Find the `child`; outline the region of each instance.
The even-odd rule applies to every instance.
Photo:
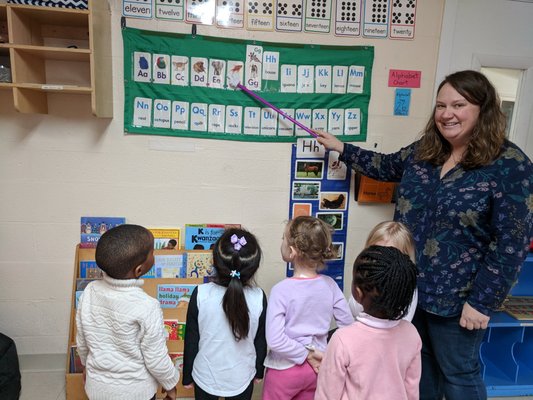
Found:
[[[176,391],[175,387],[179,380],[179,374],[168,355],[162,313],[159,302],[142,291],[143,280],[138,278],[148,272],[154,263],[153,247],[154,239],[150,231],[141,226],[125,224],[106,231],[98,241],[95,256],[97,264],[103,272],[103,279],[91,282],[84,291],[79,301],[76,318],[78,352],[86,373],[85,390],[89,399],[113,399],[142,400],[155,399],[155,394],[159,383],[166,392],[166,399],[176,399]]]
[[[418,399],[418,389],[421,373],[421,340],[414,325],[407,321],[401,319],[406,313],[411,301],[416,284],[416,268],[410,258],[394,247],[370,246],[359,255],[354,263],[353,272],[352,294],[365,310],[357,316],[355,323],[349,327],[337,330],[329,343],[320,368],[315,400],[337,399],[410,400]]]
[[[415,261],[415,243],[409,230],[403,223],[392,221],[384,221],[375,226],[368,235],[365,245],[366,248],[372,245],[390,246],[395,247],[410,257],[414,264]],[[403,318],[408,321],[412,321],[417,306],[418,294],[415,288],[411,304],[407,313]],[[349,305],[353,315],[355,318],[363,310],[362,306],[356,302],[352,295],[349,299]]]
[[[288,222],[285,230],[281,250],[283,260],[292,263],[294,274],[292,278],[285,279],[274,286],[270,295],[266,327],[267,343],[270,349],[264,364],[267,368],[264,385],[263,400],[280,400],[297,398],[303,400],[314,398],[318,368],[326,345],[326,340],[331,321],[334,316],[338,326],[348,326],[354,321],[344,296],[337,284],[331,277],[317,274],[324,266],[324,260],[332,257],[332,247],[331,228],[320,219],[308,216],[300,216]]]
[[[251,399],[254,381],[258,382],[262,379],[264,371],[263,363],[266,354],[265,325],[267,298],[261,288],[255,286],[254,277],[261,260],[261,249],[254,235],[243,229],[232,228],[225,231],[215,244],[213,250],[213,261],[215,273],[210,283],[199,285],[192,293],[187,313],[183,370],[183,384],[190,389],[194,382],[195,400],[226,398],[226,399]]]

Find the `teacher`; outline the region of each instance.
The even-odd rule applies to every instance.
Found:
[[[387,155],[365,150],[348,143],[343,143],[331,134],[318,131],[318,142],[327,148],[341,153],[340,159],[355,171],[377,180],[399,183],[394,219],[409,227],[416,243],[416,256],[418,271],[418,306],[413,321],[422,339],[422,375],[420,385],[420,400],[443,400],[486,399],[487,395],[480,371],[479,350],[492,312],[501,306],[516,278],[527,253],[531,240],[533,220],[533,166],[528,157],[515,145],[505,138],[505,120],[495,88],[482,73],[465,69],[447,76],[439,85],[433,113],[419,139],[398,152]]]

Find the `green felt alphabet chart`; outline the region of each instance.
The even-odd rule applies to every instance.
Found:
[[[332,46],[257,42],[165,33],[123,28],[124,49],[125,103],[124,129],[126,133],[249,141],[276,142],[296,142],[297,138],[310,134],[290,120],[293,119],[309,128],[329,131],[344,141],[366,141],[366,136],[374,49],[370,46]],[[240,83],[265,101],[260,101],[235,86]],[[285,115],[273,109],[279,108]]]

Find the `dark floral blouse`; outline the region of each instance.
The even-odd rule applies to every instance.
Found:
[[[395,182],[400,182],[394,219],[407,225],[413,234],[416,244],[416,255],[418,270],[418,305],[426,311],[443,316],[454,316],[460,314],[465,300],[477,310],[487,315],[493,310],[499,308],[516,279],[527,253],[533,232],[533,165],[526,155],[515,145],[510,142],[505,142],[500,156],[488,166],[465,171],[459,164],[440,179],[441,166],[413,160],[416,142],[395,153],[386,155],[361,149],[346,142],[341,160],[356,171],[376,180]]]

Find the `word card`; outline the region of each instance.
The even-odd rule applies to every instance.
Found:
[[[166,3],[165,0],[155,0],[155,15],[156,19],[161,19],[178,21],[182,21],[184,18],[184,0],[168,0]]]
[[[373,38],[386,38],[388,34],[389,0],[364,0],[363,36]]]
[[[301,32],[303,24],[303,0],[278,0],[276,4],[276,30],[278,31]]]
[[[214,24],[216,5],[215,0],[185,0],[186,18],[186,22],[190,23],[208,25],[212,25]]]
[[[331,29],[331,12],[332,0],[308,0],[306,5],[305,18],[304,30],[308,32],[312,32],[329,33]]]
[[[260,90],[262,85],[262,69],[263,49],[261,46],[251,45],[247,45],[246,48],[245,76],[245,86],[250,89],[255,90]]]
[[[226,28],[244,28],[244,5],[242,0],[216,0],[216,23],[217,27]]]
[[[413,39],[415,30],[416,8],[416,0],[392,0],[391,14],[390,19],[390,33],[389,37],[392,39]]]
[[[335,35],[340,36],[360,36],[361,22],[361,0],[336,0],[335,29]]]
[[[268,0],[260,1],[249,0],[245,9],[246,19],[246,30],[270,31],[274,30],[274,7],[273,0]]]
[[[144,18],[151,19],[153,10],[151,1],[143,0],[123,0],[122,15],[126,17],[140,18]]]

